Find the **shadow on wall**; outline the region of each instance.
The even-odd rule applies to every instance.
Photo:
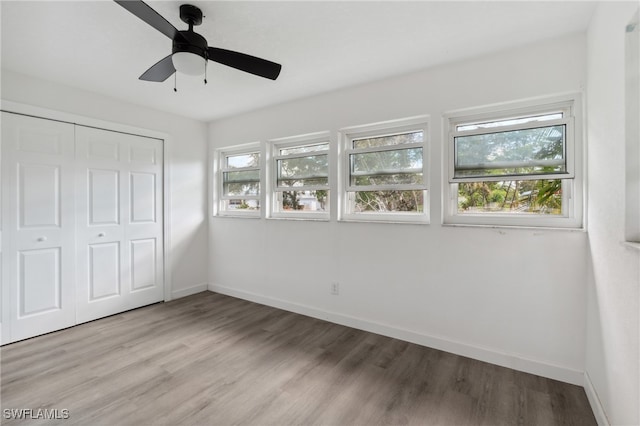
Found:
[[[171,165],[171,234],[172,292],[207,284],[208,245],[207,198],[208,185],[202,185],[207,179],[206,164],[198,163],[184,163],[176,165],[180,160],[176,154]],[[177,281],[175,277],[181,277]],[[175,182],[180,182],[176,186]]]
[[[599,410],[606,406],[608,401],[602,401],[601,398],[611,394],[612,383],[610,383],[611,374],[604,374],[598,371],[589,371],[588,365],[609,365],[607,358],[607,342],[605,342],[605,332],[603,328],[604,315],[602,315],[600,301],[603,296],[599,290],[595,278],[593,259],[590,244],[588,248],[587,283],[587,334],[586,338],[585,383],[584,387],[595,415],[600,422],[602,415],[607,416],[603,413],[598,413]],[[595,383],[600,385],[596,388]],[[592,398],[596,398],[595,402]]]

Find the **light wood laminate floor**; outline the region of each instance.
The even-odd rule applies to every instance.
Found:
[[[596,423],[582,388],[389,338],[222,295],[206,292],[170,302],[153,305],[3,347],[1,351],[1,404],[3,409],[45,409],[68,410],[69,418],[50,422],[60,424],[103,425],[290,425],[381,425],[592,425]],[[20,423],[2,418],[3,425]],[[32,420],[32,424],[47,424],[42,420]]]

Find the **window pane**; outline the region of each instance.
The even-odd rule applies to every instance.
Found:
[[[327,154],[321,155],[313,155],[308,157],[290,158],[285,158],[278,161],[278,185],[282,185],[288,182],[287,186],[294,186],[296,181],[301,186],[305,180],[321,182],[313,184],[327,185],[328,181],[329,161]]]
[[[328,185],[328,156],[325,154],[299,158],[285,159],[281,159],[277,161],[278,173],[278,186],[326,185]]]
[[[236,195],[239,196],[246,195],[244,196],[253,195],[260,195],[260,186],[259,182],[245,182],[243,183],[225,183],[223,186],[223,192],[225,196],[232,196]]]
[[[468,124],[460,125],[456,126],[456,130],[460,132],[473,130],[493,128],[523,124],[533,122],[541,122],[550,120],[561,119],[563,118],[563,113],[553,113],[551,114],[546,114],[542,115],[508,119],[496,121]]]
[[[565,125],[553,126],[478,135],[460,136],[455,138],[455,177],[479,177],[486,176],[544,174],[561,173],[566,172],[565,149]]]
[[[409,149],[404,149],[356,154],[351,154],[350,158],[351,164],[351,174],[356,176],[366,174],[392,174],[410,171],[422,171],[422,148],[411,148]]]
[[[424,212],[424,190],[411,190],[401,191],[393,190],[391,191],[360,191],[349,194],[353,204],[353,213],[409,212],[420,213]]]
[[[259,167],[259,161],[260,153],[250,153],[248,154],[234,155],[226,157],[226,168],[236,168],[255,167]]]
[[[249,170],[247,171],[232,171],[223,173],[223,182],[227,183],[238,182],[255,182],[259,181],[260,177],[260,172],[257,170]]]
[[[231,200],[223,200],[223,209],[229,211],[253,211],[260,210],[259,200],[252,200],[235,199]]]
[[[488,182],[467,182],[458,184],[458,214],[477,214],[490,213],[562,215],[562,179],[554,180],[539,180]]]
[[[374,185],[390,185],[413,184],[424,184],[422,172],[419,173],[411,173],[377,174],[352,176],[351,181],[351,185],[359,186]]]
[[[278,187],[299,187],[308,186],[306,187],[313,186],[328,186],[328,177],[316,177],[318,178],[294,179],[282,179],[278,180]]]
[[[329,190],[317,190],[315,191],[285,191],[278,193],[278,207],[280,211],[293,212],[325,212],[329,211]]]
[[[322,144],[311,145],[303,146],[299,146],[288,148],[284,148],[280,149],[280,155],[288,155],[306,153],[311,152],[324,151],[329,149],[329,143],[324,143]]]
[[[415,131],[417,132],[412,132],[387,136],[367,138],[363,139],[355,139],[352,141],[354,149],[363,148],[378,147],[411,143],[423,143],[423,131]]]
[[[258,170],[244,171],[223,172],[223,191],[224,195],[259,195],[260,191],[259,172]]]

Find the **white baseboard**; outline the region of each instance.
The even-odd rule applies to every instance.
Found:
[[[288,311],[328,321],[350,327],[398,339],[501,366],[580,386],[584,385],[584,372],[536,360],[528,359],[517,354],[504,353],[491,348],[487,348],[471,345],[441,337],[429,335],[339,313],[325,311],[309,306],[215,284],[209,284],[208,289],[211,291],[274,307]]]
[[[593,412],[597,422],[599,426],[610,426],[610,423],[606,415],[599,397],[587,371],[584,374],[584,389]]]
[[[177,299],[208,290],[208,286],[207,283],[202,283],[197,285],[182,289],[174,290],[171,293],[171,300]]]

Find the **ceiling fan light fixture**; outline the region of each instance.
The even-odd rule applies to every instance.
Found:
[[[188,52],[175,52],[172,56],[172,61],[175,69],[180,72],[184,74],[191,75],[195,76],[203,74],[205,69],[206,59],[203,57],[194,53]]]

